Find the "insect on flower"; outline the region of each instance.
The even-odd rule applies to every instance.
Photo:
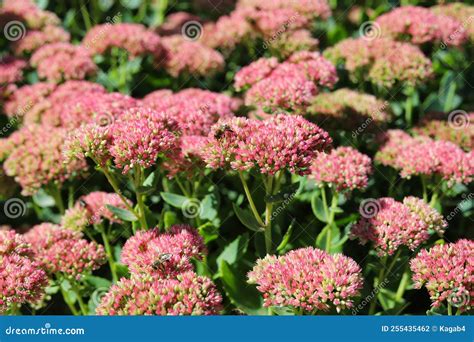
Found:
[[[162,255],[161,253],[157,260],[155,260],[152,264],[152,268],[155,270],[159,270],[163,271],[163,267],[165,263],[171,259],[172,255],[171,253],[163,253]]]

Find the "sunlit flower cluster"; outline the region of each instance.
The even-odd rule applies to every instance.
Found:
[[[257,284],[257,289],[264,294],[264,306],[288,306],[305,312],[314,313],[318,311],[326,311],[334,307],[338,311],[353,306],[354,300],[360,293],[363,283],[360,266],[353,260],[341,254],[331,255],[321,250],[310,247],[292,250],[283,256],[268,256],[258,260],[252,271],[248,273],[249,282]]]

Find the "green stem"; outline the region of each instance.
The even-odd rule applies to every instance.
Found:
[[[405,102],[405,120],[408,128],[412,126],[413,118],[412,119],[413,113],[413,105],[412,94],[410,93]]]
[[[177,176],[176,178],[175,178],[178,185],[183,194],[188,198],[191,198],[191,196],[182,183]]]
[[[92,24],[89,15],[88,10],[86,7],[86,5],[80,5],[80,8],[83,20],[86,27],[86,30],[89,31],[92,26]]]
[[[117,182],[112,174],[108,171],[106,167],[100,167],[100,168],[104,174],[107,179],[109,183],[117,194],[118,194],[124,204],[128,210],[135,214],[138,217],[134,209],[129,203],[129,202],[123,195],[119,187],[118,186]]]
[[[267,254],[271,254],[273,245],[272,240],[272,234],[271,219],[273,207],[273,203],[268,203],[267,201],[265,211],[265,242],[266,250]],[[274,177],[270,175],[269,177],[268,175],[268,181],[266,186],[266,190],[267,196],[273,194],[273,179]]]
[[[73,290],[76,294],[80,309],[83,315],[88,315],[88,309],[83,300],[79,290],[77,286],[74,282],[71,282],[71,286]]]
[[[396,297],[395,298],[396,302],[399,302],[402,298],[406,289],[409,279],[409,274],[405,269],[405,271],[403,274],[396,293]]]
[[[446,95],[446,100],[443,108],[445,113],[449,112],[450,110],[454,109],[452,105],[452,104],[454,100],[456,89],[456,83],[454,82],[452,82],[449,87],[447,97]]]
[[[114,283],[117,283],[118,279],[118,278],[115,265],[115,261],[114,261],[112,249],[110,243],[107,233],[103,224],[98,224],[97,227],[101,234],[104,245],[108,260],[110,269]]]
[[[423,198],[424,202],[428,202],[428,196],[427,185],[425,176],[422,175],[421,178],[422,187],[423,191]]]
[[[448,310],[448,315],[451,316],[452,316],[452,305],[448,302],[447,308]]]
[[[61,191],[59,187],[57,185],[53,185],[51,188],[50,193],[51,195],[54,199],[60,213],[62,216],[65,212],[65,209],[63,200],[61,195]]]
[[[136,166],[135,169],[135,187],[134,185],[137,203],[139,211],[139,220],[142,227],[142,229],[148,230],[148,224],[146,220],[145,211],[145,207],[143,199],[143,196],[138,190],[142,183],[142,177],[143,179],[142,172],[140,166]]]
[[[338,193],[334,190],[333,195],[331,201],[331,205],[329,217],[328,222],[328,226],[327,224],[328,229],[326,237],[326,246],[325,250],[329,253],[331,249],[332,239],[332,226],[334,221],[336,208],[338,203]]]
[[[247,199],[248,199],[251,210],[258,223],[263,227],[265,227],[265,223],[262,220],[258,212],[252,197],[247,183],[245,179],[242,171],[239,171],[239,176],[245,192]]]
[[[72,208],[74,205],[74,188],[72,185],[68,187],[68,208]]]
[[[329,210],[327,202],[325,187],[322,187],[321,190],[321,194],[324,210],[325,214],[327,219],[329,219]]]
[[[74,305],[70,300],[69,296],[66,291],[65,291],[61,285],[59,285],[61,292],[62,295],[65,302],[68,306],[72,314],[76,316],[80,315],[80,314]]]
[[[432,197],[429,204],[430,204],[431,207],[435,207],[437,202],[438,196],[438,192],[436,189],[433,193]]]

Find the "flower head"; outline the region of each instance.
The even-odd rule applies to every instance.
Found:
[[[26,239],[31,245],[38,259],[47,271],[52,274],[59,273],[72,279],[79,279],[97,269],[106,261],[104,249],[102,246],[94,242],[89,242],[82,238],[82,232],[66,229],[56,225],[47,223],[43,223],[34,227],[25,234]]]
[[[423,44],[429,42],[442,42],[447,45],[458,46],[462,44],[466,41],[466,34],[462,24],[453,18],[442,15],[435,14],[431,9],[417,6],[401,6],[377,18],[376,22],[380,27],[380,32],[385,36],[398,40],[403,40],[408,37],[409,41],[415,44]]]
[[[392,115],[388,102],[385,102],[372,95],[358,92],[346,88],[342,88],[332,92],[327,92],[316,95],[311,101],[311,105],[308,109],[308,115],[318,123],[324,127],[329,127],[332,129],[340,129],[351,130],[363,126],[372,131],[378,131],[377,126],[381,126],[388,122]]]
[[[338,191],[359,189],[366,188],[368,181],[368,176],[372,171],[371,158],[350,147],[340,147],[328,153],[320,153],[314,160],[311,166],[311,172],[310,177],[314,179],[320,184],[327,184]]]
[[[6,17],[5,21],[12,20],[11,18],[18,19],[25,22],[28,28],[33,29],[40,29],[46,26],[60,24],[60,19],[52,12],[43,10],[38,7],[34,1],[30,0],[4,0],[0,9],[0,17]]]
[[[207,135],[210,131],[212,125],[222,118],[231,118],[240,105],[240,101],[223,94],[195,88],[189,88],[174,94],[166,90],[158,90],[147,95],[143,100],[144,105],[157,111],[166,113],[178,122],[184,135]]]
[[[424,56],[419,48],[407,43],[397,42],[386,38],[382,38],[370,40],[361,38],[357,39],[350,38],[340,42],[324,52],[324,56],[336,64],[343,64],[345,69],[349,71],[351,78],[353,82],[361,82],[366,80],[380,87],[392,88],[398,84],[414,86],[424,82],[432,76],[432,68],[430,60]]]
[[[22,193],[26,195],[34,194],[40,187],[50,184],[61,184],[77,175],[82,174],[86,167],[85,161],[75,160],[65,163],[65,158],[63,154],[64,141],[68,132],[61,128],[53,128],[34,125],[24,127],[7,138],[4,147],[0,147],[0,157],[5,157],[4,167],[6,174],[13,177],[23,188]]]
[[[50,82],[58,83],[64,80],[79,79],[84,79],[89,76],[95,74],[97,68],[87,50],[82,47],[60,42],[45,45],[38,49],[32,56],[30,61],[33,67],[37,67],[38,76],[42,79],[46,79]]]
[[[0,58],[0,85],[3,85],[20,81],[23,79],[23,69],[28,65],[24,60],[10,56]]]
[[[155,33],[140,24],[124,23],[115,23],[113,24],[107,23],[95,26],[88,31],[82,42],[82,46],[93,54],[104,54],[112,48],[120,48],[125,50],[129,53],[131,58],[149,54],[158,59],[163,54],[163,48],[160,37]]]
[[[463,239],[451,244],[437,245],[427,250],[422,250],[415,258],[410,261],[410,266],[413,273],[413,279],[415,288],[420,288],[424,285],[429,293],[434,307],[439,307],[444,301],[462,311],[469,311],[474,305],[474,241]]]
[[[403,203],[397,201],[392,198],[382,198],[378,199],[373,203],[374,207],[372,212],[368,216],[369,210],[365,210],[364,205],[362,205],[363,217],[353,226],[350,234],[352,238],[358,238],[362,245],[369,241],[373,242],[375,249],[379,256],[392,255],[400,246],[405,246],[414,251],[418,246],[429,239],[432,230],[442,234],[447,225],[440,214],[417,198],[411,197],[406,197]]]
[[[331,255],[321,250],[310,247],[290,251],[282,256],[268,255],[264,258],[258,260],[252,271],[248,273],[249,283],[257,283],[257,289],[264,295],[264,306],[287,306],[313,313],[320,310],[326,311],[333,307],[339,310],[352,307],[354,297],[358,296],[363,285],[361,270],[355,261],[341,254]]]
[[[307,174],[313,158],[320,152],[328,148],[332,141],[328,134],[323,130],[299,116],[278,115],[272,116],[269,120],[261,121],[253,119],[236,118],[216,124],[210,135],[210,141],[204,152],[204,158],[210,168],[228,167],[243,171],[255,168],[261,173],[268,174],[274,174],[280,170],[288,170],[294,173]]]
[[[61,42],[65,43],[70,41],[70,34],[61,27],[53,25],[49,25],[39,30],[27,31],[25,37],[17,41],[13,45],[13,50],[16,55],[28,54],[32,53],[42,46],[48,44]]]
[[[33,303],[39,300],[44,293],[44,289],[48,282],[46,274],[41,268],[40,264],[34,260],[34,254],[30,246],[23,237],[12,230],[0,230],[0,313],[4,313],[10,309],[15,305],[20,305],[27,302]]]
[[[110,147],[110,153],[116,166],[123,169],[123,173],[127,173],[136,166],[140,166],[146,168],[150,167],[157,162],[158,157],[165,156],[171,154],[178,149],[178,137],[180,133],[178,123],[167,115],[144,107],[137,107],[124,112],[114,123],[111,127],[112,143]]]
[[[79,230],[88,225],[99,224],[105,219],[112,223],[121,223],[122,221],[107,207],[108,205],[126,210],[126,207],[118,194],[114,193],[109,193],[98,191],[94,191],[84,196],[80,197],[75,206],[68,210],[62,218],[62,226]]]
[[[172,36],[164,37],[162,40],[166,52],[166,56],[163,62],[164,67],[169,74],[174,77],[178,77],[180,75],[207,76],[222,70],[225,63],[223,56],[218,52],[204,45],[197,41],[190,41],[186,40],[180,35],[174,35]]]
[[[159,233],[158,229],[135,233],[124,245],[121,258],[124,263],[129,266],[130,270],[133,274],[145,274],[165,278],[175,277],[176,275],[193,269],[192,258],[196,258],[200,259],[206,253],[206,249],[203,240],[199,235],[196,230],[189,226],[185,225],[173,225],[167,233]]]
[[[420,136],[413,138],[402,131],[395,130],[393,131],[388,131],[386,142],[375,156],[375,160],[384,165],[390,166],[400,171],[400,175],[405,178],[409,178],[416,175],[422,175],[429,176],[437,174],[443,177],[451,187],[455,183],[460,183],[469,184],[472,180],[474,176],[474,157],[472,152],[465,152],[460,148],[451,142],[439,140],[435,141],[427,137]]]
[[[451,3],[443,3],[439,5],[430,8],[434,13],[450,17],[461,23],[462,27],[458,27],[458,30],[453,33],[454,37],[459,36],[459,32],[465,32],[471,42],[474,42],[474,20],[472,19],[474,16],[474,6],[461,2],[455,2]]]
[[[275,111],[281,109],[285,111],[300,111],[310,104],[311,100],[318,91],[318,86],[323,86],[332,87],[337,80],[335,67],[331,63],[315,52],[309,52],[304,51],[295,53],[291,56],[283,63],[278,63],[275,58],[265,59],[260,59],[239,71],[235,77],[235,88],[240,89],[250,87],[247,92],[245,98],[246,105],[253,105],[268,111]]]
[[[97,314],[102,315],[217,315],[222,308],[222,298],[212,281],[205,277],[198,276],[193,272],[188,272],[177,275],[175,279],[143,278],[132,277],[131,279],[122,278],[117,284],[113,285],[109,291],[102,299],[100,304],[96,310]]]
[[[466,124],[460,129],[447,120],[446,114],[442,113],[430,113],[424,116],[419,125],[413,129],[413,134],[427,136],[435,140],[441,140],[450,141],[466,151],[472,150],[474,146],[474,112],[471,112],[462,117],[466,119]]]

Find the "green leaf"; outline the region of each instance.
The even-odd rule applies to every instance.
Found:
[[[110,205],[107,204],[106,207],[118,218],[124,221],[133,222],[138,220],[134,213],[126,209],[120,208]]]
[[[204,241],[206,244],[218,238],[219,234],[218,235],[219,228],[215,226],[212,223],[208,222],[204,224],[197,228],[199,233],[204,239]]]
[[[277,248],[277,251],[280,252],[286,247],[291,237],[292,232],[296,221],[294,218],[291,222],[287,231],[283,237],[281,242]]]
[[[327,223],[328,219],[326,214],[324,208],[323,202],[319,196],[318,193],[315,193],[312,198],[311,203],[312,208],[313,212],[317,219],[321,221],[322,222]]]
[[[224,249],[217,259],[218,266],[223,261],[230,265],[232,265],[238,260],[246,253],[248,246],[249,241],[249,237],[248,233],[244,233],[238,237],[224,248]]]
[[[33,200],[38,206],[42,208],[53,207],[55,206],[55,201],[53,197],[49,195],[42,189],[40,189],[37,193],[33,195]]]
[[[89,275],[85,277],[84,280],[91,285],[96,288],[106,288],[110,287],[111,283],[111,281],[105,278],[95,276],[91,275]]]
[[[129,276],[129,272],[128,267],[124,264],[116,262],[115,265],[117,274],[119,278],[119,279],[123,277],[127,277]]]
[[[180,195],[172,193],[166,192],[161,192],[160,194],[164,201],[174,207],[179,208],[183,208],[183,206],[188,199],[187,197]]]
[[[327,235],[330,231],[331,234],[331,248],[328,252],[333,253],[340,252],[342,249],[342,245],[337,245],[340,240],[340,232],[338,227],[334,224],[334,223],[330,225],[326,225],[323,229],[318,235],[316,241],[316,247],[320,248],[321,249],[326,250],[327,236]]]
[[[175,212],[171,211],[165,211],[164,214],[164,225],[165,229],[167,229],[173,225],[177,223],[177,216]]]
[[[224,286],[224,289],[232,303],[238,308],[246,313],[251,315],[262,314],[262,303],[258,292],[255,287],[248,284],[243,280],[246,279],[245,274],[236,270],[236,268],[230,266],[224,259],[219,265],[219,271],[221,275],[221,279]]]
[[[265,202],[270,203],[275,203],[287,201],[291,201],[296,195],[300,187],[300,183],[298,183],[300,182],[294,183],[282,188],[278,193],[274,195],[270,195],[265,197]]]
[[[239,208],[234,202],[233,204],[233,209],[241,223],[252,231],[261,232],[263,231],[263,229],[257,221],[255,217],[253,215],[250,210],[244,209]]]
[[[218,211],[216,210],[218,203],[218,202],[214,194],[207,194],[203,199],[201,202],[199,215],[202,220],[207,220],[211,221],[215,219],[218,215]]]

